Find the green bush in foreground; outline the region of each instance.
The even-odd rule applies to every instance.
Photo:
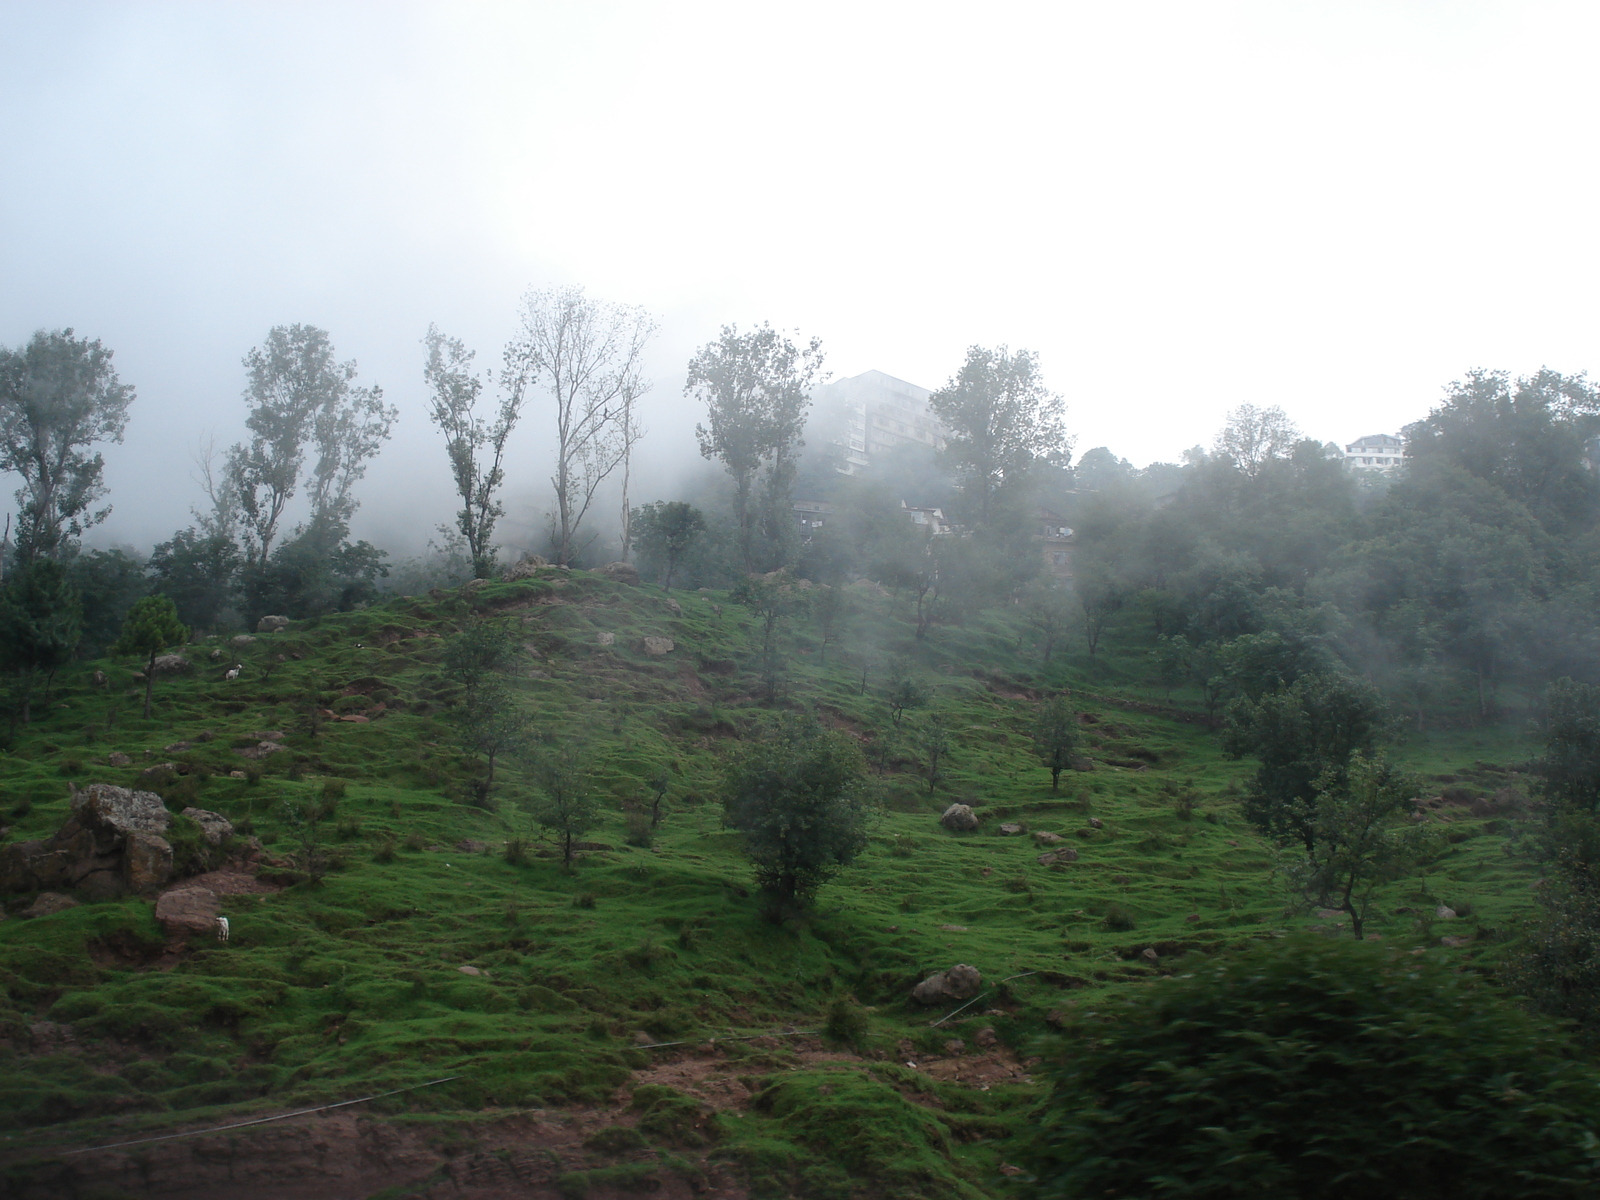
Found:
[[[1310,939],[1269,943],[1214,961],[1082,1016],[1046,1060],[1052,1092],[1041,1107],[1028,1161],[1034,1179],[1022,1190],[1035,1197],[1197,1197],[1278,1196],[1409,1200],[1593,1196],[1600,1180],[1600,1082],[1593,1068],[1568,1060],[1562,1034],[1441,963],[1385,947]]]

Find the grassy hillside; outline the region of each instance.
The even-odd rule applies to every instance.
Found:
[[[529,1109],[589,1114],[600,1130],[551,1168],[571,1196],[646,1178],[730,1171],[757,1195],[995,1196],[1008,1140],[1036,1096],[1025,1070],[1029,1044],[1065,1008],[1159,976],[1180,952],[1336,921],[1288,915],[1269,847],[1241,821],[1236,802],[1249,765],[1226,761],[1204,726],[1148,688],[1136,657],[1062,658],[1043,673],[1010,618],[992,613],[917,642],[896,598],[852,587],[854,616],[839,644],[824,648],[804,616],[784,635],[792,664],[781,701],[868,740],[887,736],[884,683],[897,657],[921,674],[932,703],[906,716],[905,749],[878,763],[883,812],[867,855],[826,889],[811,917],[778,927],[763,920],[735,834],[720,827],[721,758],[760,718],[752,616],[720,594],[672,594],[551,568],[535,578],[418,598],[293,626],[236,651],[225,640],[190,647],[194,674],[157,680],[155,717],[144,721],[128,662],[87,663],[67,674],[0,764],[10,839],[48,837],[68,813],[68,781],[154,788],[175,812],[190,804],[220,812],[266,846],[260,877],[271,890],[223,898],[233,936],[169,947],[148,900],[124,897],[24,921],[29,896],[7,897],[0,938],[0,1151],[15,1162],[64,1149],[459,1077],[368,1108],[448,1143],[451,1130]],[[1471,818],[1470,800],[1519,783],[1509,767],[1528,753],[1512,734],[1495,730],[1416,741],[1400,753],[1452,791],[1439,815],[1449,841],[1424,876],[1396,886],[1378,933],[1438,947],[1437,903],[1464,913],[1448,930],[1475,941],[1438,952],[1491,961],[1527,902],[1531,872],[1509,820]],[[480,769],[453,744],[441,639],[473,618],[505,621],[526,648],[515,682],[546,741],[583,744],[608,816],[570,872],[525,815],[532,776],[511,762],[486,809],[466,786]],[[1074,688],[1094,770],[1066,774],[1056,795],[1028,745],[1033,701],[1042,686]],[[984,972],[985,997],[943,1025],[907,996],[919,978],[961,961]],[[293,856],[304,846],[284,802],[337,802],[317,830],[334,864],[320,884],[299,879]],[[937,710],[956,741],[934,790],[917,768],[909,731]],[[1067,836],[1080,861],[1041,867],[1033,838],[1000,835],[1002,820]],[[668,772],[667,816],[652,839],[638,835],[653,776]],[[962,836],[940,829],[937,814],[957,799],[978,808],[984,828]],[[282,731],[285,751],[246,759],[264,731]],[[645,654],[644,636],[672,638],[670,654]],[[532,837],[531,855],[509,862],[505,845]],[[666,1067],[693,1059],[706,1069],[676,1077]]]

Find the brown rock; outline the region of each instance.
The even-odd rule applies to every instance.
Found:
[[[1103,821],[1099,818],[1090,816],[1088,819],[1088,823],[1091,828],[1098,829],[1102,829],[1104,825]]]
[[[158,898],[154,915],[169,937],[179,937],[188,934],[207,934],[216,932],[221,906],[217,894],[202,886],[186,886],[167,891]]]
[[[999,1044],[999,1040],[995,1031],[992,1027],[986,1027],[977,1031],[973,1039],[980,1048],[991,1048]]]
[[[131,765],[132,759],[127,754],[120,752],[113,752],[108,755],[107,760],[108,764],[117,767],[123,767]]]
[[[114,868],[92,870],[78,881],[77,888],[92,901],[99,901],[113,899],[123,893],[123,883],[120,873]]]
[[[1065,840],[1062,836],[1053,832],[1043,831],[1035,831],[1033,837],[1037,844],[1042,845],[1050,845],[1059,844]]]
[[[480,840],[472,839],[462,839],[456,845],[456,849],[467,853],[480,854],[485,853],[488,848],[486,843]]]
[[[135,832],[126,836],[123,859],[123,880],[128,890],[140,894],[156,892],[170,877],[172,869],[172,848],[164,838],[152,834]]]
[[[1147,965],[1155,966],[1159,961],[1159,954],[1151,947],[1146,947],[1139,955],[1140,960]]]
[[[176,772],[176,765],[171,761],[162,763],[153,764],[141,770],[140,775],[140,780],[162,780]]]
[[[532,577],[539,568],[548,566],[548,562],[540,555],[526,555],[515,564],[507,566],[502,573],[502,578],[507,581],[514,581]]]
[[[1044,866],[1052,866],[1079,861],[1079,855],[1077,850],[1071,847],[1063,847],[1037,856],[1037,862]]]
[[[934,973],[919,983],[912,991],[912,998],[922,1004],[939,1004],[964,1001],[976,995],[982,986],[982,977],[977,968],[967,964],[958,964],[947,970]]]
[[[941,816],[939,823],[946,829],[959,832],[969,832],[978,829],[980,822],[969,805],[956,803],[950,805]]]
[[[163,747],[164,752],[173,753],[178,753],[189,749],[191,744],[187,741],[179,741]]]
[[[67,896],[52,892],[44,892],[27,908],[23,910],[19,915],[25,918],[32,918],[51,915],[79,906],[79,902]]]
[[[944,1053],[949,1056],[959,1056],[966,1052],[966,1043],[961,1039],[957,1038],[953,1038],[946,1041],[943,1045]]]
[[[1020,835],[1026,832],[1026,826],[1020,823],[1004,823],[999,826],[999,831],[1002,835],[1011,836],[1015,836]]]

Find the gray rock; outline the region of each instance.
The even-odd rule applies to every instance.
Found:
[[[180,674],[188,672],[193,667],[189,659],[180,654],[169,654],[156,657],[153,665],[155,674],[159,675],[168,674]]]
[[[606,647],[614,646],[616,640],[614,632],[599,632],[596,636],[596,641],[599,646]]]
[[[182,815],[194,821],[200,826],[204,840],[212,846],[220,846],[233,835],[233,826],[227,818],[217,812],[191,807],[187,807],[182,810]]]
[[[30,918],[52,915],[79,906],[79,902],[67,896],[51,892],[44,892],[38,896],[34,902],[20,913],[21,917]]]
[[[473,839],[462,839],[456,843],[456,849],[466,853],[481,854],[487,851],[487,844],[481,840]]]
[[[1146,947],[1140,954],[1139,959],[1147,965],[1153,966],[1158,964],[1160,956],[1153,947]]]
[[[640,582],[640,577],[636,568],[631,564],[619,561],[606,564],[596,569],[595,573],[615,582],[632,586],[638,586]]]
[[[212,890],[199,886],[188,886],[167,891],[158,898],[155,908],[155,918],[169,935],[174,937],[186,934],[207,934],[215,931],[221,907],[219,899]]]
[[[1035,841],[1040,845],[1052,845],[1061,843],[1064,840],[1062,836],[1053,832],[1043,831],[1035,831],[1033,835]]]
[[[940,824],[949,831],[968,832],[978,829],[980,823],[970,806],[955,802],[947,808],[940,818]]]
[[[1436,919],[1443,920],[1451,920],[1456,919],[1458,915],[1455,910],[1445,905],[1441,905],[1437,907],[1435,914]]]
[[[1051,866],[1079,861],[1078,851],[1071,847],[1062,847],[1037,856],[1037,861],[1040,865]]]
[[[661,637],[643,637],[642,642],[642,648],[645,654],[652,656],[662,656],[671,652],[676,648],[672,639]]]
[[[538,555],[525,555],[516,564],[507,566],[502,572],[502,579],[509,581],[515,581],[531,577],[540,569],[549,565],[546,559]]]
[[[248,634],[239,634],[230,639],[229,645],[236,649],[243,649],[255,644],[258,640],[255,636]]]
[[[108,755],[107,760],[108,764],[114,766],[127,766],[131,765],[132,761],[131,757],[124,753],[120,752],[113,752]]]
[[[1088,823],[1091,828],[1098,829],[1102,829],[1104,825],[1103,821],[1099,818],[1090,816],[1088,819]]]
[[[1004,823],[999,826],[999,831],[1002,835],[1013,836],[1024,834],[1026,831],[1026,826],[1020,823]]]
[[[75,792],[72,801],[72,810],[85,828],[109,830],[124,836],[134,833],[159,835],[165,832],[170,822],[171,816],[160,797],[152,792],[127,789],[106,784],[94,784]]]
[[[982,985],[982,977],[977,968],[967,964],[958,964],[947,970],[934,973],[918,984],[912,991],[912,998],[920,1003],[930,1005],[964,1001],[976,996]]]
[[[284,630],[290,623],[290,619],[282,615],[266,615],[258,620],[257,633],[275,633]]]
[[[674,616],[682,616],[682,606],[677,600],[669,596],[662,599],[662,605]]]

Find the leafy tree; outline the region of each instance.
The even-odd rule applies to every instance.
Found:
[[[508,628],[483,621],[473,621],[446,643],[442,664],[448,677],[462,688],[462,697],[451,713],[462,747],[485,758],[486,777],[474,787],[480,800],[486,800],[493,786],[497,761],[526,743],[533,722],[506,683],[506,674],[518,656]]]
[[[555,494],[552,539],[556,563],[568,566],[579,551],[578,532],[601,484],[628,459],[640,433],[635,420],[635,404],[648,388],[641,375],[643,350],[657,327],[642,308],[610,304],[590,299],[577,286],[528,293],[523,298],[520,331],[506,350],[506,381],[508,392],[519,400],[531,386],[541,386],[554,400],[555,472],[551,480]]]
[[[443,665],[446,675],[463,689],[466,704],[474,703],[478,693],[504,674],[516,659],[518,652],[509,628],[489,621],[472,620],[446,642],[443,655]]]
[[[1065,639],[1070,623],[1070,609],[1073,593],[1051,579],[1039,579],[1029,586],[1023,596],[1023,615],[1029,629],[1034,635],[1044,665],[1048,666],[1055,651]]]
[[[1563,677],[1550,685],[1545,695],[1544,753],[1536,765],[1543,795],[1552,807],[1563,812],[1600,816],[1600,687]]]
[[[0,469],[20,474],[24,485],[15,493],[19,508],[16,557],[25,564],[40,556],[59,558],[68,540],[106,519],[111,507],[90,511],[105,495],[102,454],[88,452],[99,441],[121,443],[135,389],[121,382],[111,365],[112,353],[97,340],[77,339],[70,328],[51,332],[37,331],[26,345],[14,351],[0,345]]]
[[[353,543],[342,539],[342,526],[317,523],[277,546],[265,567],[244,572],[242,594],[248,618],[251,622],[268,613],[280,613],[298,619],[336,611],[348,611],[374,601],[378,595],[377,580],[387,575],[386,553],[363,540]]]
[[[1056,697],[1041,703],[1037,713],[1034,730],[1034,748],[1042,765],[1051,772],[1052,792],[1058,792],[1060,772],[1071,767],[1081,741],[1081,731],[1077,715],[1065,697]]]
[[[271,328],[262,347],[253,348],[243,360],[248,380],[243,397],[250,411],[246,423],[252,438],[231,448],[225,471],[225,492],[244,524],[246,565],[254,571],[265,570],[288,503],[303,484],[309,494],[312,525],[325,528],[319,537],[338,543],[357,504],[350,492],[391,431],[399,410],[385,404],[381,387],[355,387],[356,362],[339,363],[326,330],[297,324]],[[301,471],[309,448],[316,454],[302,482]]]
[[[1014,354],[1003,346],[994,350],[972,345],[961,368],[945,387],[930,395],[928,407],[948,429],[945,458],[954,469],[978,523],[987,524],[995,514],[996,498],[1015,495],[1022,482],[1037,464],[1064,462],[1072,445],[1064,430],[1064,400],[1044,387],[1036,354],[1022,349]]]
[[[951,733],[942,716],[934,712],[919,725],[915,732],[916,740],[925,762],[929,794],[933,794],[942,778],[940,764],[952,749],[953,743]]]
[[[541,757],[535,769],[542,795],[534,802],[532,813],[540,825],[553,831],[561,840],[564,866],[570,867],[574,856],[575,843],[601,820],[600,799],[593,793],[582,751],[570,740]]]
[[[1073,1020],[1039,1071],[1051,1086],[1021,1161],[1032,1173],[1021,1194],[1040,1198],[1106,1196],[1290,1196],[1305,1200],[1542,1200],[1593,1195],[1600,1087],[1589,1064],[1572,1059],[1566,1039],[1553,1026],[1522,1012],[1472,976],[1435,957],[1417,958],[1382,945],[1308,937],[1264,944],[1192,964],[1157,987],[1136,989]]]
[[[865,847],[872,810],[865,796],[865,772],[859,749],[849,737],[823,729],[815,720],[790,716],[773,723],[743,749],[728,769],[724,793],[724,822],[743,833],[745,849],[776,919],[808,903],[823,882],[855,859]]]
[[[144,718],[150,718],[156,658],[168,647],[181,644],[187,639],[188,631],[179,620],[175,606],[169,597],[161,595],[143,597],[134,605],[124,623],[120,637],[112,649],[113,654],[145,657],[146,692],[144,706]]]
[[[769,576],[747,576],[730,593],[730,599],[749,609],[758,619],[761,642],[759,666],[767,704],[775,703],[783,685],[785,666],[782,633],[789,618],[807,607],[807,598],[784,573],[775,573]]]
[[[681,563],[707,529],[704,513],[687,503],[679,501],[658,501],[633,510],[631,525],[642,566],[657,577],[665,590],[670,591],[673,579]]]
[[[742,335],[734,325],[723,326],[719,339],[701,348],[689,363],[685,392],[707,405],[707,424],[695,427],[702,457],[719,459],[734,481],[739,554],[745,573],[757,570],[756,535],[762,524],[769,543],[782,549],[794,536],[790,497],[810,390],[820,380],[823,357],[820,340],[814,338],[801,348],[767,324]],[[782,566],[788,559],[780,553],[770,566]],[[756,493],[765,471],[761,497]]]
[[[1371,685],[1343,674],[1304,676],[1288,687],[1255,700],[1241,696],[1228,706],[1222,748],[1234,758],[1254,755],[1260,763],[1243,807],[1246,816],[1261,832],[1277,838],[1299,838],[1310,852],[1315,846],[1318,797],[1346,787],[1346,776],[1353,754],[1370,753],[1386,718],[1382,699]]]
[[[488,578],[494,566],[493,531],[505,508],[497,497],[504,481],[503,459],[506,444],[520,417],[526,393],[513,389],[502,398],[492,423],[477,412],[484,379],[471,370],[475,352],[431,325],[424,340],[428,353],[423,375],[430,392],[431,418],[444,436],[452,476],[464,506],[457,515],[455,527],[466,540],[475,578]]]
[[[928,693],[917,678],[908,662],[903,659],[895,659],[891,664],[885,699],[888,706],[893,727],[898,729],[906,712],[923,706],[929,701]]]
[[[155,592],[172,597],[181,621],[191,627],[204,630],[215,628],[233,599],[242,558],[233,539],[223,533],[206,533],[191,528],[177,531],[169,541],[157,545],[151,553],[149,567]]]
[[[65,569],[53,560],[39,558],[12,575],[0,597],[0,655],[19,679],[20,719],[25,726],[30,722],[31,696],[38,674],[46,674],[47,703],[49,682],[59,668],[69,662],[82,634],[82,602]]]
[[[850,599],[839,584],[823,585],[811,606],[820,637],[819,664],[825,667],[828,647],[839,640],[850,621],[853,611]]]
[[[1349,915],[1354,936],[1361,939],[1365,921],[1369,918],[1376,889],[1411,872],[1426,850],[1426,832],[1408,819],[1421,789],[1418,781],[1381,760],[1356,752],[1343,773],[1332,768],[1318,781],[1310,847],[1300,859],[1288,862],[1286,873],[1292,888],[1311,906],[1336,908]]]
[[[150,590],[143,563],[122,549],[102,550],[97,549],[72,555],[65,564],[69,577],[80,596],[82,604],[82,636],[78,650],[80,657],[93,658],[103,656],[120,635],[122,623],[134,603]]]
[[[1213,453],[1249,476],[1256,476],[1273,459],[1286,458],[1302,437],[1299,431],[1281,407],[1273,406],[1258,408],[1251,404],[1243,404],[1231,411],[1214,444]]]

